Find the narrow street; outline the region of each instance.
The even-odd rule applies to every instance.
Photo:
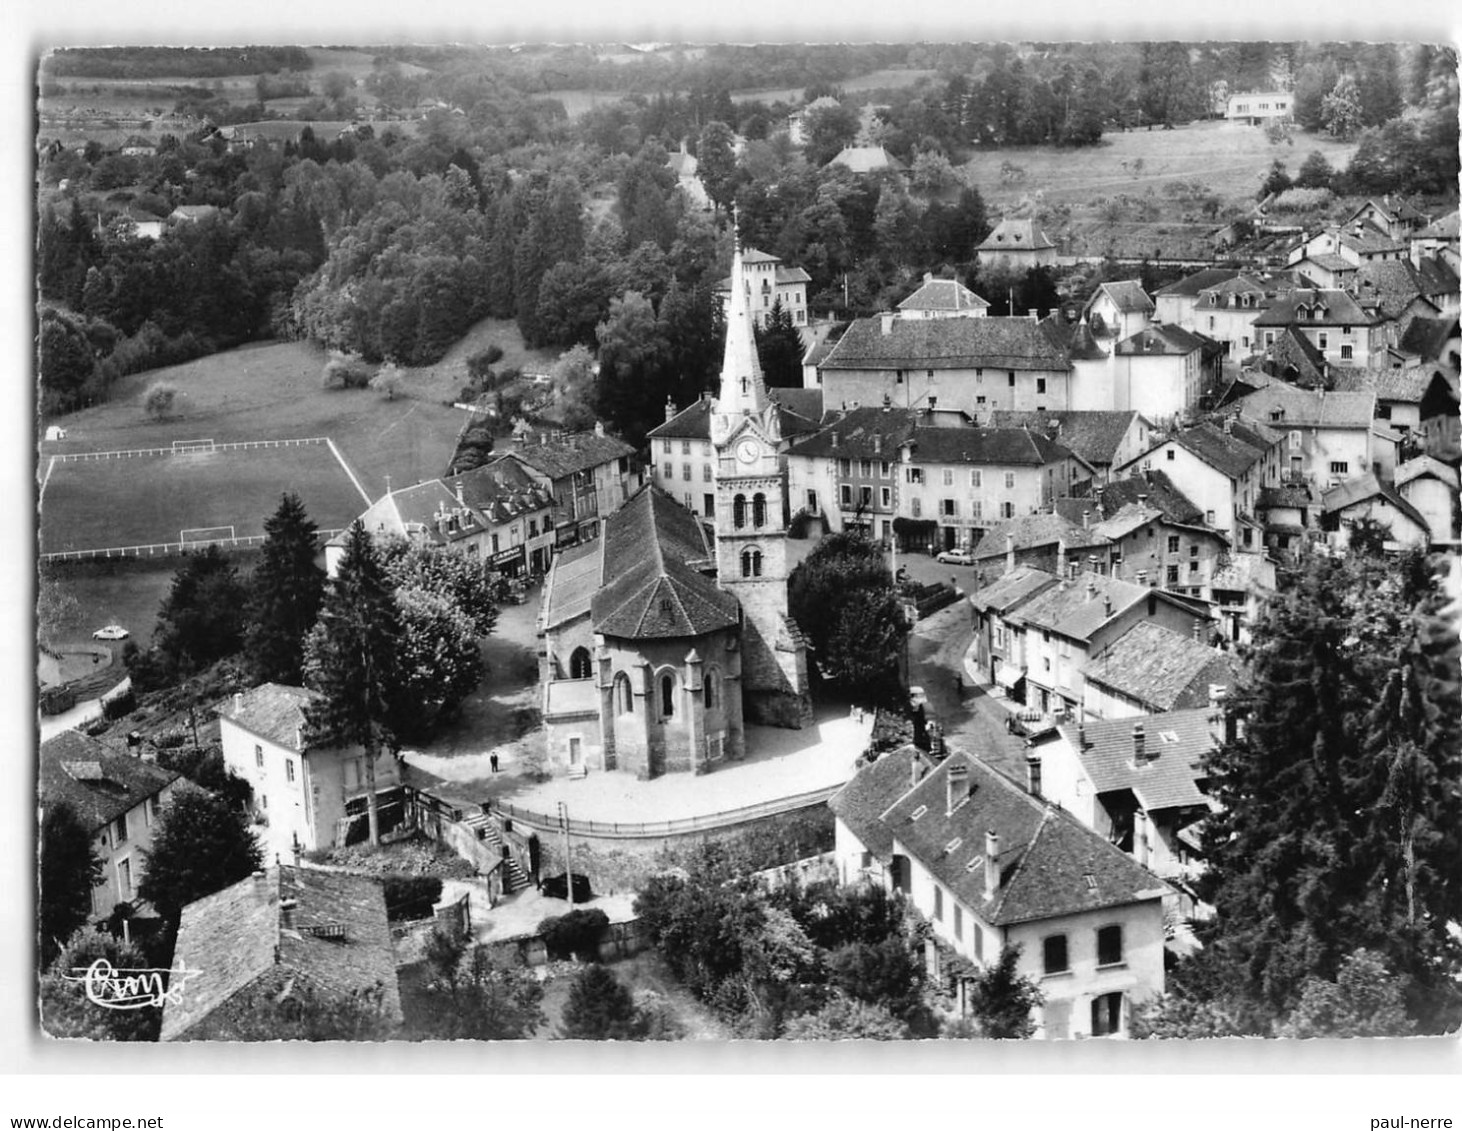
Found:
[[[964,599],[918,622],[910,641],[910,684],[922,687],[927,695],[929,716],[943,725],[947,743],[987,761],[1018,780],[1023,780],[1025,769],[1024,742],[1005,730],[1006,711],[982,689],[972,687],[964,674],[962,659],[973,638],[969,607]]]

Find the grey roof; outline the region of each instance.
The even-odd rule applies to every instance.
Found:
[[[1226,268],[1204,268],[1156,292],[1156,297],[1170,296],[1175,297],[1196,297],[1201,291],[1236,278],[1240,274],[1236,269]]]
[[[821,364],[824,372],[845,369],[964,369],[980,367],[1011,370],[1070,370],[1070,362],[1059,341],[1043,324],[1032,318],[1009,318],[892,319],[887,334],[881,318],[855,320]]]
[[[491,523],[501,524],[522,515],[550,508],[554,504],[551,494],[526,472],[521,464],[514,460],[497,460],[446,479],[443,484],[451,491],[461,489],[463,501]]]
[[[767,390],[769,398],[778,405],[782,436],[786,437],[796,435],[816,427],[822,415],[822,390],[802,388],[797,389],[772,387]],[[647,432],[648,439],[710,439],[710,421],[714,408],[713,398],[702,396],[687,407],[678,411],[673,417]]]
[[[927,276],[919,288],[897,305],[900,311],[922,310],[948,312],[986,309],[991,304],[955,279],[938,279]]]
[[[1239,476],[1263,458],[1268,446],[1253,442],[1254,433],[1235,422],[1231,433],[1226,433],[1223,428],[1209,421],[1201,421],[1170,436],[1169,441],[1188,451],[1199,459],[1232,478]]]
[[[848,458],[873,458],[894,462],[899,459],[899,445],[914,434],[918,411],[891,407],[862,406],[845,412],[829,414],[818,431],[795,440],[789,450],[789,454],[801,456]]]
[[[1454,210],[1415,233],[1415,238],[1440,239],[1457,239],[1459,235],[1459,210]]]
[[[1003,615],[1008,609],[1016,607],[1031,597],[1056,584],[1057,580],[1054,574],[1028,566],[1018,566],[1015,570],[1003,575],[991,584],[977,590],[969,598],[971,605],[982,612],[993,612]]]
[[[1140,282],[1131,279],[1101,283],[1084,308],[1088,313],[1104,293],[1119,310],[1125,313],[1152,313],[1155,309],[1155,303],[1142,288]]]
[[[1087,640],[1108,622],[1150,597],[1188,609],[1188,605],[1174,595],[1158,589],[1091,572],[1085,572],[1062,586],[1044,591],[1014,611],[1014,616],[1027,625],[1051,631],[1074,640]],[[1197,618],[1207,616],[1191,608]]]
[[[715,555],[696,516],[659,488],[648,484],[606,521],[603,538],[601,585],[590,601],[594,632],[622,639],[682,638],[695,636],[739,624],[739,602],[691,563],[710,563]]]
[[[269,986],[275,977],[303,978],[327,994],[347,995],[381,988],[386,1016],[399,1021],[401,1012],[395,960],[381,882],[371,877],[283,865],[248,878],[183,908],[174,959],[196,973],[188,977],[187,992],[164,1005],[161,1040],[186,1039],[192,1030],[237,995]],[[288,925],[280,909],[284,898],[296,901]]]
[[[589,612],[593,597],[599,586],[602,569],[602,538],[570,548],[555,555],[545,587],[542,603],[542,616],[545,629],[556,627]]]
[[[1415,479],[1426,477],[1435,478],[1457,491],[1459,484],[1458,469],[1427,455],[1422,455],[1413,458],[1399,465],[1395,470],[1394,485],[1398,490]]]
[[[1303,326],[1369,326],[1380,320],[1362,308],[1355,297],[1343,289],[1299,288],[1275,298],[1270,304],[1253,322],[1254,327],[1277,327],[1292,323]]]
[[[1241,416],[1281,429],[1298,426],[1332,428],[1369,428],[1374,418],[1375,393],[1366,392],[1330,392],[1302,389],[1276,382],[1247,395],[1238,403]],[[1278,420],[1273,419],[1276,412],[1283,413]]]
[[[1099,361],[1103,360],[1109,355],[1101,342],[1092,331],[1088,322],[1084,319],[1077,322],[1068,322],[1058,309],[1041,322],[1063,348],[1070,360]]]
[[[1115,348],[1118,356],[1174,355],[1184,356],[1202,349],[1207,338],[1172,324],[1157,324],[1146,327],[1118,343]]]
[[[1215,745],[1215,736],[1211,710],[1206,706],[1148,717],[1087,721],[1084,725],[1085,743],[1078,755],[1098,794],[1131,790],[1147,812],[1178,807],[1210,807],[1210,800],[1197,786],[1205,775],[1202,762]],[[1133,732],[1137,723],[1143,725],[1145,757],[1152,760],[1136,765]],[[1079,746],[1079,727],[1067,723],[1058,729],[1073,750]]]
[[[1002,556],[1007,552],[1006,534],[1013,536],[1016,552],[1047,546],[1054,546],[1064,539],[1069,551],[1107,545],[1107,540],[1056,514],[1039,513],[1017,517],[991,525],[985,532],[976,549],[977,560],[986,560]]]
[[[40,744],[39,785],[43,803],[67,802],[88,831],[97,832],[150,797],[154,797],[181,776],[118,750],[105,742],[77,731],[66,731]]]
[[[531,432],[523,434],[523,442],[504,449],[502,455],[511,455],[553,480],[561,479],[580,471],[586,471],[630,455],[634,452],[634,447],[617,437],[589,432],[576,433],[563,436]]]
[[[1343,511],[1349,507],[1373,498],[1381,498],[1425,531],[1431,529],[1424,516],[1392,487],[1379,480],[1372,471],[1362,475],[1347,479],[1324,493],[1322,497],[1322,507],[1327,514]]]
[[[285,748],[303,751],[301,737],[305,724],[305,708],[319,696],[308,689],[274,683],[264,683],[237,697],[224,700],[217,709],[220,716],[250,732]]]
[[[1094,487],[1091,497],[1057,499],[1056,510],[1075,523],[1082,520],[1082,510],[1094,510],[1093,518],[1099,521],[1113,516],[1125,508],[1138,504],[1156,509],[1166,521],[1186,525],[1197,525],[1203,522],[1204,512],[1173,484],[1165,471],[1150,470]]]
[[[883,170],[902,171],[905,167],[903,163],[889,153],[881,146],[853,147],[843,148],[828,164],[840,164],[859,174]]]
[[[990,414],[990,426],[1004,428],[1025,426],[1041,429],[1089,465],[1096,467],[1110,466],[1121,443],[1140,414],[1135,411],[1106,411],[1098,410],[1043,412],[1021,412],[1010,410],[996,410]]]
[[[961,902],[994,927],[1036,921],[1159,899],[1170,890],[1161,880],[1069,814],[1036,798],[983,762],[960,751],[952,751],[941,764],[910,789],[907,780],[888,784],[888,805],[879,819],[895,840]],[[988,833],[998,836],[998,885],[990,898],[986,898],[984,865]],[[949,808],[950,772],[957,767],[967,776],[956,788],[955,807]]]
[[[1296,382],[1311,386],[1321,386],[1325,383],[1328,364],[1323,354],[1296,325],[1290,324],[1279,331],[1275,341],[1264,349],[1264,361],[1266,367],[1272,375],[1283,377],[1290,369],[1294,370]]]
[[[978,247],[975,251],[1030,251],[1054,248],[1054,244],[1044,232],[1035,227],[1034,221],[1027,219],[1003,219]]]
[[[1084,665],[1085,678],[1142,702],[1150,710],[1161,712],[1207,704],[1209,683],[1231,686],[1241,669],[1236,657],[1149,621],[1141,621]]]
[[[928,758],[912,744],[885,753],[874,762],[859,767],[855,775],[828,800],[829,807],[865,848],[880,860],[888,860],[892,851],[892,833],[880,818],[891,801],[913,785],[913,768],[918,765],[921,775],[931,767]]]
[[[942,427],[916,426],[908,440],[913,443],[912,458],[913,463],[951,463],[1004,466],[1044,466],[1070,457],[1070,450],[1036,430],[1020,428]]]
[[[1402,336],[1398,346],[1401,351],[1428,360],[1439,360],[1447,342],[1457,331],[1458,319],[1454,316],[1450,318],[1434,318],[1420,317],[1411,319]]]

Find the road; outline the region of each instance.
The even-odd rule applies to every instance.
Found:
[[[973,632],[968,604],[962,600],[918,622],[910,641],[910,684],[922,686],[928,698],[930,714],[943,725],[947,743],[983,759],[1021,782],[1026,774],[1024,742],[1006,731],[1007,711],[979,688],[972,688],[963,671],[962,659],[972,640]]]

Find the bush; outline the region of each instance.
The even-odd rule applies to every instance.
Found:
[[[322,372],[322,384],[325,389],[356,389],[368,387],[371,379],[370,368],[359,359],[340,355],[332,357],[325,365]]]
[[[1290,188],[1277,197],[1270,205],[1271,212],[1309,212],[1328,207],[1334,201],[1334,195],[1328,188]]]
[[[384,879],[384,896],[388,920],[393,921],[423,919],[432,917],[434,905],[440,901],[443,885],[441,878],[429,876],[399,875],[386,875]]]
[[[550,960],[564,960],[572,957],[587,962],[597,961],[599,944],[608,930],[609,922],[607,915],[600,909],[576,909],[562,916],[545,918],[539,925],[537,933],[544,941]]]
[[[145,411],[150,418],[160,421],[164,420],[171,414],[176,398],[177,390],[174,385],[164,382],[157,382],[147,389],[144,400]]]
[[[103,718],[109,721],[114,721],[125,716],[133,711],[136,707],[136,698],[134,693],[130,690],[122,694],[102,702]]]

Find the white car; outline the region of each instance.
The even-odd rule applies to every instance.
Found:
[[[959,549],[941,551],[936,557],[937,562],[948,564],[973,565],[975,561],[975,556],[972,551]]]
[[[97,630],[93,633],[93,639],[111,641],[127,639],[130,635],[129,631],[122,626],[113,624]]]

